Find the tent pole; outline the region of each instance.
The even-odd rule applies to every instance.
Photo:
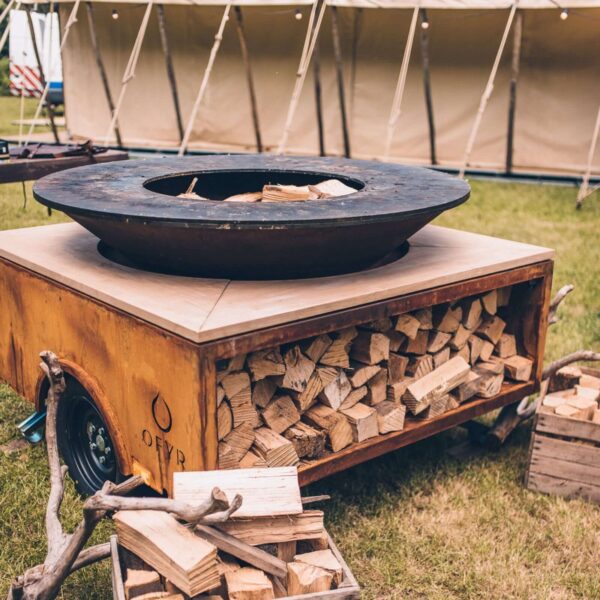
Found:
[[[589,181],[591,174],[593,160],[600,131],[600,107],[599,107],[588,155],[586,170],[577,196],[577,209],[581,208],[584,199],[598,188],[589,189]]]
[[[44,90],[46,87],[46,80],[44,74],[40,55],[35,34],[35,30],[31,14],[31,9],[29,5],[26,5],[26,14],[35,57],[40,75],[40,81]],[[46,109],[50,123],[53,136],[56,143],[60,142],[54,118],[54,112],[51,105],[48,101],[46,104]]]
[[[213,45],[210,53],[209,58],[193,108],[188,122],[186,128],[183,139],[178,152],[178,156],[183,156],[186,152],[199,109],[205,93],[210,75],[222,40],[224,28],[229,18],[229,14],[231,6],[230,0],[225,7],[218,31],[215,36]]]
[[[485,88],[481,97],[479,106],[468,140],[463,159],[463,163],[459,172],[459,178],[464,178],[465,172],[468,165],[471,153],[473,149],[478,130],[486,107],[489,99],[493,91],[495,77],[497,73],[502,55],[515,14],[518,0],[514,0],[509,15],[499,47]]]
[[[347,121],[344,81],[342,55],[339,30],[338,15],[336,6],[331,6],[331,19],[333,46],[336,67],[338,94],[344,146],[344,157],[350,158],[350,142]]]
[[[92,2],[86,1],[86,7],[90,39],[95,58],[107,103],[111,116],[114,111],[114,104],[105,68],[101,54],[98,42],[95,21]],[[118,146],[122,147],[122,142],[118,122],[116,122],[114,131]]]
[[[164,55],[167,74],[171,92],[174,107],[179,135],[179,141],[183,140],[183,129],[181,113],[177,86],[173,64],[167,34],[165,17],[163,4],[157,4],[157,17],[161,42],[162,48]]]
[[[317,40],[314,51],[313,58],[313,72],[314,86],[315,100],[319,145],[319,156],[326,156],[325,146],[322,107],[322,95],[320,75],[320,59],[319,44]]]
[[[234,12],[236,19],[236,26],[246,77],[250,101],[253,124],[255,135],[257,150],[260,154],[263,152],[262,138],[261,134],[253,75],[251,66],[250,58],[247,46],[241,7],[235,5]]]
[[[1,54],[8,39],[9,34],[11,25],[10,18],[7,22],[3,33],[0,39],[0,52]],[[0,22],[2,22],[4,17],[9,14],[11,8],[13,4],[9,3],[0,17]],[[19,0],[16,5],[15,10],[19,10],[21,7],[21,1]]]
[[[296,75],[296,80],[289,106],[285,124],[281,139],[278,147],[277,154],[283,154],[286,147],[289,135],[308,69],[322,21],[326,6],[326,0],[314,0],[308,25],[304,45]]]
[[[123,75],[121,87],[115,110],[113,112],[111,120],[105,136],[104,145],[107,146],[112,131],[114,131],[118,118],[124,99],[128,85],[135,75],[135,71],[149,19],[153,3],[153,0],[149,0],[146,7],[128,62]]]
[[[520,66],[522,37],[523,19],[523,11],[517,11],[513,36],[513,48],[511,68],[511,76],[509,92],[509,103],[508,124],[506,157],[506,174],[512,173],[513,161],[514,131],[516,109],[516,97]]]
[[[60,49],[61,55],[68,38],[72,26],[77,22],[77,15],[80,3],[81,0],[75,0],[64,28],[60,45]],[[33,131],[37,120],[43,107],[49,91],[49,82],[46,82],[29,129],[25,142],[26,147],[33,133]],[[19,2],[17,6],[21,6]]]
[[[431,87],[430,74],[429,47],[429,29],[421,27],[420,42],[423,73],[424,94],[425,98],[428,122],[430,149],[430,160],[432,165],[437,165],[436,148],[436,135],[433,108]],[[424,23],[426,18],[425,8],[420,10],[421,23]]]
[[[349,86],[350,90],[349,101],[350,129],[353,129],[354,104],[356,80],[357,56],[360,33],[360,29],[362,20],[363,12],[363,8],[355,8],[354,13],[352,38],[351,57],[350,80]]]
[[[391,146],[396,126],[401,113],[401,105],[405,87],[409,63],[415,34],[417,18],[419,14],[419,8],[415,7],[413,12],[401,65],[400,71],[390,113],[387,130],[386,143],[384,154],[384,159],[388,160],[391,150]]]

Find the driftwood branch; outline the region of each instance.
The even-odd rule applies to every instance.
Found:
[[[110,554],[109,544],[103,544],[84,549],[97,524],[110,512],[117,510],[159,510],[168,512],[181,519],[196,524],[202,522],[207,524],[225,521],[242,505],[242,496],[236,495],[231,503],[220,489],[214,488],[210,498],[197,503],[189,503],[163,498],[145,498],[123,497],[144,483],[140,476],[132,477],[119,484],[106,481],[101,490],[84,502],[82,520],[71,534],[65,534],[60,519],[60,510],[64,495],[64,480],[68,468],[61,466],[58,450],[56,421],[58,405],[66,388],[63,371],[55,354],[46,351],[39,354],[42,360],[40,367],[48,379],[49,389],[47,399],[46,438],[51,487],[46,514],[46,530],[48,542],[47,554],[43,563],[26,570],[23,574],[15,578],[8,593],[8,600],[52,600],[56,598],[64,581],[72,572],[105,558]]]
[[[552,301],[550,305],[548,319],[548,325],[552,325],[558,321],[557,313],[559,306],[564,299],[574,288],[573,284],[569,284],[562,287],[557,293]]]

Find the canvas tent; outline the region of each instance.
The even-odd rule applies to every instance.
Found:
[[[431,164],[430,128],[424,95],[421,35],[426,32],[437,164],[460,168],[470,131],[506,25],[512,1],[428,0],[418,3],[402,0],[330,0],[317,40],[325,153],[340,156],[344,150],[331,24],[331,8],[336,7],[339,25],[344,88],[351,154],[354,158],[383,158],[391,104],[415,6],[427,11],[428,30],[418,27],[406,77],[401,113],[390,147],[389,159],[420,164]],[[600,99],[600,1],[566,0],[522,0],[516,5],[521,35],[515,33],[517,19],[513,22],[470,158],[471,167],[501,171],[506,169],[508,138],[512,135],[512,169],[516,172],[584,173]],[[312,2],[279,0],[239,0],[254,83],[261,137],[266,151],[276,150],[282,134],[307,29]],[[225,151],[255,151],[256,143],[244,65],[232,16],[228,22],[190,137],[190,150]],[[180,138],[156,13],[156,2],[141,44],[138,61],[117,119],[124,145],[178,148]],[[187,123],[226,4],[219,0],[166,0],[162,5],[182,120]],[[83,6],[63,52],[67,128],[75,138],[103,139],[111,118]],[[113,98],[119,95],[123,75],[147,5],[138,2],[95,0],[92,5],[96,40]],[[314,69],[310,66],[294,118],[285,151],[300,155],[320,152],[315,103]],[[518,68],[512,133],[509,126],[510,82],[516,64]],[[65,23],[73,4],[60,4],[61,23]],[[600,172],[600,156],[593,159],[592,172]],[[568,8],[568,19],[560,18],[563,10]]]

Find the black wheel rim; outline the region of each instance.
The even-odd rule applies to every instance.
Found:
[[[100,413],[89,397],[78,395],[68,399],[72,406],[68,419],[67,428],[71,453],[76,473],[71,473],[86,486],[92,489],[100,489],[106,480],[115,480],[117,473],[117,465],[112,441],[105,423]]]

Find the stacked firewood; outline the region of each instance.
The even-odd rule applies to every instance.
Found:
[[[221,491],[229,496],[240,494],[243,499],[241,506],[228,520],[214,525],[184,525],[168,513],[147,511],[119,512],[114,515],[121,553],[121,567],[126,600],[184,600],[191,597],[218,600],[267,600],[310,593],[319,593],[346,586],[343,561],[337,551],[333,551],[323,523],[323,512],[319,510],[304,510],[303,503],[310,499],[301,499],[296,469],[287,467],[268,471],[247,469],[242,471],[183,473],[177,475],[175,483],[175,499],[184,502],[206,496],[217,482]]]
[[[588,420],[600,424],[600,377],[584,374],[579,367],[569,365],[557,371],[554,376],[550,379],[549,388],[550,393],[545,395],[542,402],[541,412],[551,413],[565,417],[583,420]]]
[[[511,287],[507,287],[456,302],[423,309],[326,334],[297,343],[238,356],[219,366],[217,377],[219,468],[256,467],[291,465],[317,458],[329,451],[337,452],[353,443],[404,429],[405,417],[430,420],[474,397],[491,398],[499,393],[505,377],[515,381],[529,381],[533,364],[529,358],[519,355],[515,333],[506,331],[506,321],[510,308]]]

